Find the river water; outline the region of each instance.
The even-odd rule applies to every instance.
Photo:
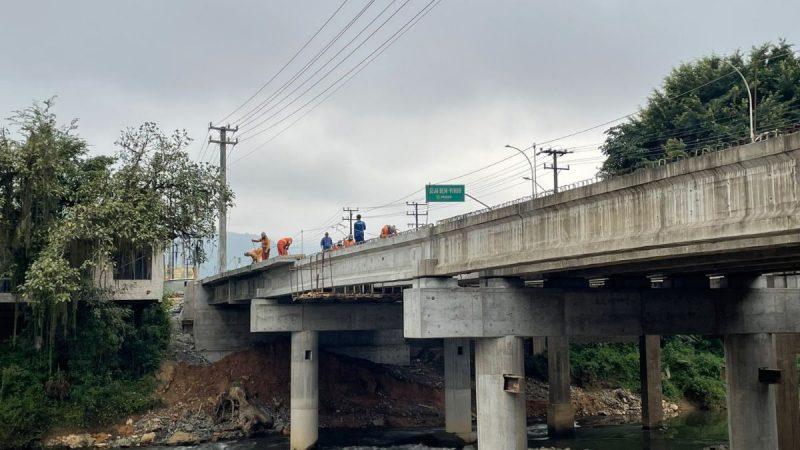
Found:
[[[606,418],[586,418],[579,420],[574,439],[547,439],[545,424],[535,424],[528,427],[528,443],[530,448],[549,447],[598,450],[701,450],[705,447],[727,443],[727,427],[724,415],[705,413],[696,413],[668,421],[664,430],[644,432],[638,424],[632,423],[626,424],[612,423]],[[450,448],[426,446],[433,434],[442,430],[434,429],[414,429],[398,430],[371,429],[367,430],[320,430],[320,450],[375,450],[380,449],[403,450],[445,450]],[[164,450],[275,450],[288,448],[288,438],[280,435],[259,438],[203,444],[189,447],[157,447]]]

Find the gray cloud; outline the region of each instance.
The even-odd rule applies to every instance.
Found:
[[[797,22],[800,6],[795,0],[759,2],[759,13],[751,14],[753,4],[738,0],[729,2],[585,1],[445,1],[327,102],[275,140],[229,168],[229,178],[239,198],[231,214],[230,230],[288,235],[317,226],[344,206],[374,206],[390,202],[434,182],[456,176],[514,154],[503,147],[507,143],[523,147],[592,126],[636,110],[674,65],[712,52],[725,53],[782,37],[800,44]],[[208,122],[222,118],[269,78],[317,28],[340,2],[237,1],[231,2],[146,0],[126,3],[91,0],[83,2],[33,1],[4,4],[4,21],[0,36],[4,70],[0,71],[0,103],[7,112],[58,94],[57,110],[63,119],[80,118],[80,131],[95,152],[110,153],[121,129],[152,119],[165,129],[185,128],[198,140],[190,150],[197,155]],[[491,204],[528,194],[529,186],[515,175],[528,165],[519,155],[495,168],[459,180]],[[581,152],[564,160],[584,161],[561,175],[565,182],[591,177],[599,160],[598,152]],[[315,51],[367,2],[350,0],[340,15],[309,48]],[[369,213],[374,230],[379,222],[406,223],[403,203]],[[557,142],[568,148],[601,142],[602,129]],[[236,147],[230,158],[234,161],[274,134],[270,131]],[[433,210],[431,220],[480,207],[472,203]],[[393,31],[405,19],[428,2],[414,0],[390,27]],[[353,63],[368,54],[359,50]],[[506,184],[492,181],[506,176]]]

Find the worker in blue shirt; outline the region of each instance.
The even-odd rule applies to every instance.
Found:
[[[322,251],[327,251],[331,249],[333,245],[333,242],[331,237],[330,237],[328,232],[325,232],[324,236],[321,240],[320,244],[322,249]]]
[[[359,213],[357,216],[357,221],[355,222],[353,227],[355,240],[357,244],[364,242],[364,235],[366,228],[366,223],[361,220],[361,216]]]

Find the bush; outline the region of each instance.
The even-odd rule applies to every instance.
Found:
[[[170,323],[166,305],[153,304],[135,311],[132,307],[104,301],[91,301],[79,304],[75,331],[60,337],[54,348],[52,370],[47,351],[35,351],[30,339],[24,336],[18,337],[16,347],[12,349],[8,343],[0,346],[0,448],[31,446],[52,423],[80,426],[105,425],[126,416],[152,408],[159,401],[155,394],[156,382],[152,374],[160,365],[166,353],[170,335]]]
[[[664,372],[670,374],[664,381],[665,391],[676,392],[682,396],[695,402],[704,409],[723,409],[725,405],[725,383],[721,376],[721,368],[724,362],[722,342],[719,338],[705,338],[694,336],[675,336],[664,339],[662,361]]]
[[[724,409],[726,398],[724,381],[721,377],[721,368],[724,362],[722,341],[718,338],[694,336],[672,336],[662,338],[662,388],[665,397],[674,400],[685,398],[695,402],[700,408],[715,410]],[[636,392],[640,392],[638,344],[606,343],[594,343],[592,344],[571,344],[570,349],[571,370],[574,382],[581,387],[625,388]],[[539,355],[526,358],[526,373],[543,380],[547,379],[546,357]]]
[[[137,379],[113,379],[98,377],[91,377],[82,384],[74,388],[71,393],[71,402],[57,412],[63,422],[81,426],[100,425],[106,425],[128,415],[150,409],[158,403],[155,393],[156,382],[153,376],[145,376]]]
[[[0,447],[23,447],[29,445],[43,433],[49,422],[46,410],[43,406],[47,403],[42,381],[36,367],[28,368],[13,360],[7,348],[1,348],[0,353],[5,356],[0,360]]]
[[[619,343],[592,343],[594,344],[576,345],[570,345],[570,359],[572,374],[578,384],[582,386],[587,386],[613,388],[620,387],[635,391],[639,391],[639,356],[637,344]]]
[[[169,303],[164,301],[160,304],[153,304],[146,307],[142,311],[140,324],[134,329],[131,338],[126,341],[122,351],[125,356],[124,366],[127,371],[133,374],[140,375],[155,372],[159,367],[166,354],[170,338],[171,328],[170,319],[168,311]]]
[[[0,399],[0,448],[17,448],[29,446],[39,439],[50,423],[50,419],[47,408],[42,406],[47,404],[44,392],[40,385],[31,385],[26,389],[18,391],[12,395],[8,395]]]

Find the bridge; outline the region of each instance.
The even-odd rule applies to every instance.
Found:
[[[793,335],[800,332],[800,286],[794,272],[800,261],[800,132],[686,159],[537,198],[524,198],[506,205],[443,220],[434,225],[330,253],[280,257],[199,280],[187,293],[197,346],[213,358],[278,333],[292,333],[291,448],[308,449],[317,443],[317,355],[321,332],[367,333],[377,350],[362,355],[385,361],[403,358],[402,339],[443,338],[445,365],[446,430],[464,437],[472,435],[470,349],[474,342],[478,445],[486,449],[526,449],[523,338],[547,338],[550,391],[548,427],[552,434],[571,433],[575,424],[569,396],[569,341],[627,336],[640,339],[644,428],[661,425],[660,335],[685,334],[724,335],[731,449],[800,449],[798,400],[794,356],[800,350]]]

